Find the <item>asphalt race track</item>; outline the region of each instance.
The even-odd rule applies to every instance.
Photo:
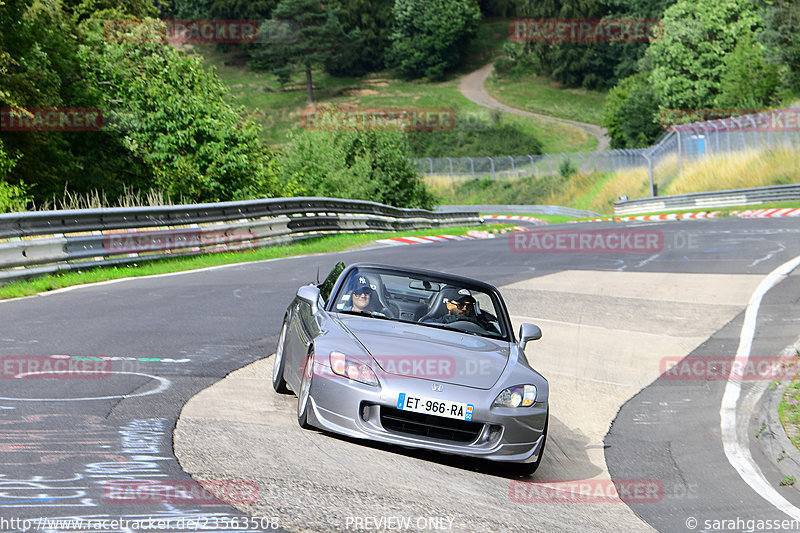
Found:
[[[645,253],[514,251],[514,235],[485,240],[369,248],[341,254],[293,258],[75,288],[48,295],[0,303],[0,463],[0,531],[64,531],[76,525],[56,524],[55,519],[105,520],[103,531],[266,531],[275,526],[289,531],[400,530],[406,517],[414,530],[508,531],[745,531],[747,520],[788,520],[793,517],[776,507],[774,497],[746,483],[724,453],[720,411],[727,380],[664,376],[664,370],[684,357],[730,361],[737,353],[748,301],[763,279],[779,266],[800,255],[800,221],[719,219],[660,223],[563,225],[571,233],[603,228],[620,232],[645,230],[660,235],[659,249]],[[274,395],[267,379],[283,313],[298,287],[326,273],[339,259],[427,267],[483,279],[501,287],[515,322],[538,322],[545,336],[526,350],[532,362],[551,382],[551,435],[543,464],[530,483],[521,482],[510,470],[452,457],[367,445],[296,427],[293,396]],[[765,294],[756,321],[751,357],[773,357],[800,338],[800,276],[792,272]],[[765,480],[789,503],[800,508],[800,494],[794,487],[779,487],[781,473],[753,442],[758,431],[757,403],[770,380],[742,382],[735,424]],[[625,501],[596,496],[612,479],[626,489]],[[188,472],[198,479],[214,480],[218,498],[196,489]],[[562,495],[579,487],[578,501],[566,502]],[[51,374],[57,360],[69,370],[66,375]],[[719,529],[714,520],[743,526]]]

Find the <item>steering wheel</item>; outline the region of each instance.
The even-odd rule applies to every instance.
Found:
[[[474,322],[467,320],[459,320],[454,322],[448,323],[447,326],[451,329],[462,331],[482,334],[488,332],[484,328]]]

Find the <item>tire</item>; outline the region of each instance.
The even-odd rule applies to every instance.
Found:
[[[304,429],[308,429],[312,427],[308,422],[308,410],[310,406],[310,395],[312,383],[313,371],[313,363],[314,359],[313,352],[310,352],[306,359],[301,378],[301,382],[298,393],[298,400],[297,417],[299,425]]]
[[[284,379],[285,357],[285,344],[288,328],[286,320],[284,320],[281,331],[273,365],[272,380],[272,386],[277,393],[283,394],[287,394],[290,392]]]
[[[547,437],[549,421],[549,410],[548,412],[543,432],[544,436],[538,458],[535,462],[529,463],[520,463],[519,468],[516,469],[518,473],[524,476],[530,476],[538,469],[543,459]]]

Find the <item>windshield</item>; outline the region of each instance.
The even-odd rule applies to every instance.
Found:
[[[363,315],[375,318],[414,323],[430,327],[449,329],[481,336],[508,339],[507,323],[496,295],[472,284],[453,281],[443,277],[423,276],[373,268],[357,268],[352,270],[342,284],[334,300],[333,311],[341,313]]]

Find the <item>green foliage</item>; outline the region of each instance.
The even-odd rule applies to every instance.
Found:
[[[264,44],[254,48],[251,54],[252,58],[250,65],[254,70],[267,70],[276,75],[283,82],[287,82],[294,71],[301,70],[306,72],[307,81],[308,103],[313,103],[311,69],[315,66],[322,66],[332,61],[347,48],[346,43],[358,35],[346,35],[338,17],[338,10],[328,5],[322,6],[318,0],[281,0],[272,13],[275,21],[288,21],[288,24],[265,25],[260,32]]]
[[[36,0],[17,0],[0,6],[0,69],[4,80],[0,87],[0,106],[20,108],[39,107],[75,107],[100,108],[100,103],[91,97],[87,82],[83,79],[76,56],[77,43],[75,23],[59,2],[44,2]],[[0,132],[8,154],[13,154],[16,160],[14,171],[8,178],[10,183],[28,182],[32,194],[40,201],[63,189],[68,182],[78,190],[90,182],[100,182],[119,168],[127,170],[132,166],[130,161],[118,166],[112,162],[119,161],[115,154],[120,145],[103,132]]]
[[[382,70],[385,65],[385,54],[390,45],[389,39],[392,25],[392,8],[395,0],[334,0],[330,2],[331,7],[339,9],[339,16],[344,32],[354,37],[343,44],[341,53],[333,56],[325,63],[325,70],[335,76],[360,76],[368,73]]]
[[[659,112],[657,100],[648,80],[646,72],[625,78],[609,92],[603,111],[603,118],[602,125],[607,128],[608,134],[611,139],[611,148],[643,148],[652,144],[662,132],[659,120]]]
[[[679,0],[666,10],[663,19],[663,38],[652,43],[646,53],[652,65],[651,81],[661,106],[668,109],[692,109],[712,107],[721,90],[723,73],[726,67],[721,58],[732,52],[741,38],[756,33],[761,26],[761,20],[754,4],[750,1],[732,0]]]
[[[484,17],[496,17],[509,18],[514,16],[517,12],[519,1],[517,0],[479,0],[479,4],[480,10]]]
[[[481,16],[480,10],[475,0],[396,0],[393,11],[395,25],[391,36],[392,47],[389,53],[389,63],[397,68],[405,76],[411,78],[427,77],[433,79],[439,79],[449,70],[459,65],[470,41],[476,35]]]
[[[290,144],[286,149],[280,164],[285,182],[293,189],[293,194],[369,200],[399,207],[411,207],[432,208],[433,198],[426,189],[419,174],[410,166],[408,144],[402,132],[363,130],[345,130],[336,132],[304,131],[295,132],[289,135]]]
[[[3,150],[2,143],[0,140],[0,213],[16,212],[25,210],[28,204],[32,201],[32,197],[28,193],[28,188],[23,181],[15,185],[5,181],[5,177],[14,165],[14,160],[8,157]]]
[[[559,173],[563,179],[569,178],[577,172],[577,168],[573,165],[568,157],[563,157],[559,164]]]
[[[766,62],[764,46],[754,41],[753,36],[748,34],[742,37],[737,44],[733,52],[725,57],[724,63],[725,69],[722,75],[720,93],[716,99],[716,106],[726,108],[759,108],[769,104],[776,91],[779,81],[778,66]]]
[[[6,151],[2,139],[0,139],[0,181],[7,179],[11,171],[14,167],[18,158],[12,158]]]
[[[637,71],[637,66],[647,47],[647,43],[635,42],[554,42],[531,42],[520,46],[526,51],[513,61],[516,66],[505,65],[511,70],[521,73],[533,72],[545,75],[568,86],[602,90],[612,87],[621,79],[629,76]],[[665,9],[676,0],[602,0],[591,2],[580,0],[524,0],[518,10],[522,16],[530,18],[585,19],[613,18],[660,19]]]
[[[100,16],[104,13],[114,13],[123,14],[138,19],[158,16],[159,11],[151,0],[81,0],[71,9],[74,20],[79,21],[86,19],[93,16]]]
[[[795,0],[773,0],[765,5],[763,16],[765,28],[759,40],[766,45],[769,62],[778,65],[782,89],[800,94],[800,31],[800,4]]]
[[[99,98],[106,102],[122,102],[112,115],[116,120],[115,130],[134,159],[143,162],[152,173],[152,183],[146,184],[173,197],[182,196],[192,201],[208,202],[228,200],[257,192],[263,196],[273,196],[280,193],[273,167],[268,165],[271,154],[260,146],[255,124],[241,119],[242,111],[237,111],[224,101],[227,90],[214,73],[205,71],[200,58],[188,56],[161,42],[127,42],[123,39],[105,39],[101,33],[102,21],[91,20],[83,27],[87,33],[87,44],[81,46],[79,52],[82,70]],[[152,29],[155,33],[159,23],[151,20]]]
[[[464,113],[456,115],[453,130],[430,132],[421,131],[407,133],[413,158],[428,157],[471,157],[503,155],[533,155],[542,153],[542,143],[533,135],[520,129],[515,124],[501,121],[499,116],[495,115],[488,119]]]

